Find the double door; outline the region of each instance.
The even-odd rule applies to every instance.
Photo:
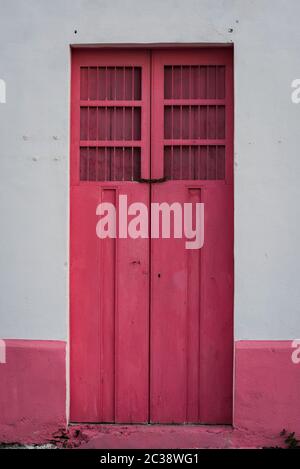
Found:
[[[233,324],[233,100],[232,55],[228,48],[176,49],[75,49],[72,54],[71,147],[70,298],[71,402],[71,422],[161,423],[230,423],[232,410]],[[173,237],[151,236],[151,206],[155,204],[204,204],[204,245],[199,249],[186,249],[186,237]],[[149,236],[129,237],[119,199],[126,200],[127,207],[138,202],[148,209]],[[116,207],[116,236],[99,239],[95,230],[98,222],[97,207],[103,203],[109,203]]]

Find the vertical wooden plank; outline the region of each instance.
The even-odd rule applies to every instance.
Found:
[[[101,421],[106,422],[114,422],[115,418],[115,321],[115,313],[116,307],[115,303],[116,273],[116,240],[111,238],[106,238],[98,242],[101,254],[99,266],[100,278],[100,282],[99,286],[100,290],[100,335],[101,339],[100,344],[100,364],[98,372],[100,376],[99,397],[101,404],[100,409]],[[117,201],[117,193],[116,189],[107,188],[102,190],[102,194],[101,201],[115,205]]]
[[[187,324],[186,345],[187,351],[186,356],[187,378],[186,383],[187,387],[186,420],[190,423],[196,423],[200,422],[199,407],[200,377],[200,353],[201,303],[201,259],[202,251],[198,249],[196,250],[188,250],[186,253],[187,284],[186,291],[187,313],[186,318]],[[192,204],[201,203],[202,201],[200,188],[187,188],[187,202]]]
[[[211,424],[231,423],[232,419],[233,350],[233,199],[232,187],[223,183],[213,185],[213,189],[205,189],[205,243],[201,253],[202,258],[201,267],[201,273],[203,284],[203,296],[201,306],[200,348],[200,393],[199,397],[200,407],[199,413],[201,422]]]
[[[149,376],[149,245],[149,239],[142,238],[134,239],[117,239],[116,280],[116,325],[115,333],[116,341],[115,372],[116,386],[115,421],[119,423],[144,423],[148,422]],[[145,184],[128,184],[119,189],[119,194],[127,196],[128,205],[137,201],[149,206],[149,186]]]
[[[100,190],[91,190],[86,186],[79,186],[72,189],[72,198],[70,228],[72,233],[77,235],[71,237],[70,288],[71,292],[70,299],[70,330],[71,342],[70,346],[71,360],[71,378],[70,382],[71,390],[71,419],[75,422],[90,422],[102,420],[100,401],[100,314],[100,290],[99,247],[98,240],[95,234],[95,208],[100,201]]]
[[[152,255],[151,268],[151,334],[150,361],[151,365],[150,384],[150,418],[152,423],[183,423],[187,421],[186,409],[187,405],[187,340],[186,291],[187,275],[185,253],[182,239],[165,239],[160,238],[151,240],[151,251]],[[173,181],[160,185],[153,184],[151,202],[158,203],[164,202],[171,203],[182,199],[182,191],[180,187],[174,185]]]

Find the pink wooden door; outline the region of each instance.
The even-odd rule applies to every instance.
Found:
[[[71,421],[187,423],[231,423],[232,379],[233,242],[232,119],[233,108],[231,51],[224,49],[158,50],[150,51],[103,50],[75,51],[72,64],[71,227]],[[150,208],[150,202],[205,202],[205,244],[201,250],[186,250],[185,239],[98,239],[95,235],[96,216],[95,208],[100,201],[116,203],[119,194],[126,194],[129,202],[144,202]],[[154,179],[166,177],[167,181],[160,184],[140,183],[136,180],[150,177]]]

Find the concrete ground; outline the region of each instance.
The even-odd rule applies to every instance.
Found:
[[[48,443],[59,448],[102,449],[178,449],[190,448],[192,449],[209,448],[258,448],[267,447],[284,446],[283,439],[279,434],[271,437],[258,434],[239,429],[234,429],[230,426],[186,425],[133,425],[92,424],[88,425],[70,425],[67,431],[63,430],[56,433]]]
[[[242,429],[236,429],[229,425],[156,425],[152,424],[140,425],[134,424],[130,425],[110,424],[71,424],[67,429],[63,428],[58,431],[48,438],[37,435],[26,444],[26,440],[21,444],[16,441],[9,443],[0,443],[0,449],[6,448],[21,449],[67,449],[71,448],[88,449],[203,449],[211,448],[215,449],[254,448],[272,448],[279,447],[288,448],[295,447],[300,448],[300,443],[292,433],[287,432],[267,436],[263,434],[255,433]]]

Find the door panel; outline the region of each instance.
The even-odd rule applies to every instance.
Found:
[[[151,422],[170,423],[198,422],[199,387],[199,335],[200,331],[199,316],[201,296],[200,295],[201,287],[200,270],[202,250],[187,250],[185,246],[186,239],[167,239],[152,239],[151,246],[152,259],[151,318],[151,367],[150,384],[151,408],[150,412]],[[152,192],[152,202],[157,203],[166,202],[170,205],[179,201],[183,203],[190,202],[201,202],[201,189],[191,189],[187,186],[167,182],[161,185],[153,185]]]
[[[152,152],[151,165],[152,177],[159,178],[166,177],[169,181],[152,186],[151,203],[204,202],[204,246],[199,250],[186,250],[185,239],[151,239],[151,315],[150,356],[150,418],[152,422],[167,423],[230,423],[232,418],[233,319],[233,201],[232,168],[232,74],[231,51],[218,49],[199,49],[201,50],[154,51],[152,57]]]
[[[140,178],[150,178],[150,146],[149,123],[150,67],[149,54],[145,52],[78,50],[73,53],[72,68],[72,98],[71,199],[71,263],[70,267],[71,351],[71,420],[79,422],[148,422],[149,392],[149,240],[116,237],[100,239],[96,236],[96,226],[100,217],[95,214],[99,203],[106,202],[116,206],[117,232],[119,227],[119,215],[118,206],[119,196],[126,195],[128,205],[134,202],[141,202],[149,207],[149,186],[134,182]]]
[[[213,183],[209,186],[181,183],[177,181],[152,186],[152,202],[166,201],[171,204],[179,200],[183,203],[192,202],[204,202],[205,235],[204,246],[200,249],[186,249],[185,239],[152,239],[151,244],[152,266],[151,287],[151,368],[150,383],[151,421],[159,423],[231,423],[233,337],[232,332],[232,294],[233,290],[232,265],[232,191],[229,185]]]

